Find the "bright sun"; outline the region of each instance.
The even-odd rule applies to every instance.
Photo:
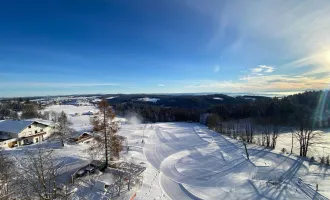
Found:
[[[324,56],[327,63],[328,64],[330,64],[330,51],[326,51]]]

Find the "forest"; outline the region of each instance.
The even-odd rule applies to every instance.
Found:
[[[291,154],[294,140],[299,141],[300,151],[300,156],[306,157],[309,148],[320,134],[314,130],[318,128],[329,127],[330,122],[329,113],[329,96],[327,91],[306,91],[306,92],[292,95],[280,98],[276,97],[272,98],[244,96],[232,97],[224,95],[213,95],[191,96],[170,97],[160,100],[155,103],[137,101],[133,99],[118,103],[120,99],[116,99],[117,103],[112,103],[117,114],[122,116],[133,115],[137,115],[146,122],[170,122],[174,121],[197,122],[207,125],[209,128],[221,133],[248,143],[253,143],[270,148],[275,148],[277,139],[279,135],[284,129],[292,133],[292,141]]]

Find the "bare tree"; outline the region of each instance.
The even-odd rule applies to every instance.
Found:
[[[0,150],[0,197],[7,196],[5,195],[10,195],[14,190],[13,191],[13,187],[15,176],[14,178],[15,172],[15,166],[13,161],[1,148]]]
[[[246,141],[248,143],[252,143],[253,139],[254,130],[253,129],[253,124],[250,118],[248,118],[243,120],[243,134],[245,134],[244,141]]]
[[[122,149],[122,142],[121,140],[116,133],[117,133],[119,126],[118,128],[118,123],[114,120],[116,115],[115,114],[112,108],[104,98],[98,105],[99,112],[98,115],[93,118],[92,118],[91,122],[93,126],[93,130],[97,132],[101,132],[102,134],[96,136],[95,138],[96,144],[91,147],[91,149],[103,149],[105,154],[105,162],[106,166],[108,166],[109,160],[109,151],[111,151],[110,155],[110,159],[113,159],[115,157],[119,158],[119,154]]]
[[[28,104],[24,105],[24,106],[22,110],[21,118],[23,119],[38,118],[39,116],[39,114],[37,106],[33,104]]]
[[[48,111],[44,111],[41,116],[42,119],[46,120],[50,120],[51,118],[51,113]]]
[[[128,191],[130,191],[132,183],[132,181],[135,177],[134,178],[133,172],[135,168],[135,163],[133,159],[131,157],[131,159],[128,165],[128,170],[127,168],[128,173],[126,174],[127,186]]]
[[[275,149],[277,140],[279,133],[279,126],[275,124],[273,124],[272,127],[272,148]]]
[[[313,141],[321,134],[319,132],[315,131],[314,132],[313,114],[311,110],[307,107],[301,106],[296,107],[295,116],[296,124],[294,134],[299,143],[300,150],[299,155],[305,157],[306,157],[310,146],[314,145]]]
[[[261,145],[263,146],[270,147],[271,141],[271,131],[270,126],[266,124],[267,125],[261,125]]]
[[[121,193],[123,188],[124,188],[124,177],[125,177],[124,173],[119,173],[119,177],[115,185],[116,185],[118,193],[118,195],[119,197]]]
[[[17,112],[15,111],[11,111],[10,113],[10,117],[9,115],[10,119],[17,120],[19,119],[19,116]]]
[[[67,115],[62,111],[59,116],[58,119],[58,121],[55,126],[55,129],[51,137],[55,139],[59,139],[61,142],[62,147],[64,147],[64,141],[68,139],[70,136],[72,132],[72,130],[70,127],[71,123],[68,119]]]
[[[49,118],[51,120],[54,122],[58,122],[59,117],[59,113],[58,113],[54,111],[50,111]]]
[[[19,177],[16,183],[18,193],[17,194],[17,198],[22,199],[36,199],[47,200],[56,198],[56,178],[59,176],[61,168],[60,163],[56,163],[52,155],[52,150],[39,149],[35,150],[28,150],[24,152],[24,156],[20,158],[17,164],[18,172],[17,176]]]
[[[307,125],[303,127],[301,127],[296,129],[294,133],[295,138],[298,140],[299,144],[299,150],[300,148],[299,155],[305,157],[306,157],[310,146],[312,146],[314,143],[315,139],[319,137],[320,135],[321,134],[317,131],[314,131],[312,127]]]

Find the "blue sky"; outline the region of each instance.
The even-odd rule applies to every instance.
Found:
[[[286,92],[328,88],[330,79],[330,1],[267,0],[259,1],[237,0],[223,1],[213,0],[203,1],[191,0],[187,1],[173,0],[162,1],[146,0],[135,1],[131,0],[98,0],[92,1],[82,0],[11,0],[1,2],[0,13],[0,96],[24,96],[95,93],[166,93],[197,92]]]

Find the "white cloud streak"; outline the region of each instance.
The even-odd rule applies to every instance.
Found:
[[[251,69],[251,72],[254,74],[271,73],[274,72],[275,68],[271,66],[263,65],[258,65],[260,66]]]
[[[243,44],[251,44],[251,38],[254,46],[253,53],[258,53],[258,57],[266,56],[275,58],[277,60],[284,60],[283,63],[277,64],[277,69],[287,70],[291,68],[300,67],[304,69],[295,69],[295,73],[298,70],[305,71],[301,74],[305,76],[326,73],[330,73],[330,14],[329,9],[330,5],[330,1],[323,0],[307,1],[289,1],[285,0],[269,1],[245,1],[237,0],[223,1],[211,0],[207,3],[196,0],[189,0],[187,5],[212,19],[218,26],[209,41],[213,47],[217,47],[220,41],[225,40],[229,29],[235,32],[235,41],[232,41],[230,46],[226,47],[225,51],[230,51],[233,47],[236,53],[243,49],[244,53],[253,48],[248,45]],[[272,73],[273,69],[265,69],[264,73]],[[260,73],[261,69],[258,68],[251,72],[255,73]],[[249,49],[243,48],[248,46]],[[262,54],[266,51],[266,55]]]
[[[330,81],[330,76],[326,76],[322,78],[309,77],[305,76],[295,76],[293,77],[285,75],[263,75],[257,76],[250,75],[241,77],[238,81],[226,81],[206,80],[200,81],[196,84],[186,85],[185,88],[202,89],[202,90],[224,92],[248,92],[271,91],[300,91],[314,89],[324,89],[329,87]]]

